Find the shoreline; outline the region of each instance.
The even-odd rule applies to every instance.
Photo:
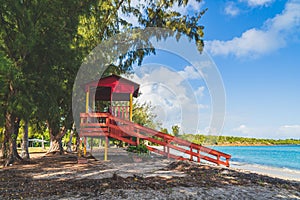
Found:
[[[34,158],[28,163],[18,163],[6,168],[0,169],[0,199],[15,199],[21,197],[27,199],[91,199],[173,199],[276,199],[280,198],[295,199],[300,199],[300,182],[277,178],[273,178],[269,176],[230,167],[229,168],[210,164],[181,161],[154,156],[146,159],[141,162],[135,162],[126,150],[117,149],[110,149],[108,156],[109,161],[103,161],[103,150],[95,151],[95,155],[87,157],[88,164],[77,164],[77,154],[73,153],[67,153],[63,155],[53,155],[43,156],[43,154]],[[10,178],[17,178],[18,187],[16,187],[16,182]],[[40,192],[31,192],[33,189]]]
[[[214,146],[225,147],[229,146],[230,147],[240,147],[255,146],[253,147],[262,146],[300,146],[300,144],[243,144],[236,143],[232,144],[223,144],[217,145],[219,144],[215,145],[202,145],[205,146],[209,146],[213,147]]]
[[[297,181],[300,182],[300,170],[297,169],[283,168],[276,167],[264,165],[254,164],[245,163],[237,162],[231,162],[231,164],[230,168],[232,169],[241,170],[245,172],[250,172],[268,176],[275,178],[279,178],[285,180]]]
[[[230,165],[229,169],[238,170],[242,170],[246,172],[256,173],[262,175],[264,175],[285,180],[289,180],[296,181],[300,182],[300,169],[288,168],[284,168],[267,165],[258,164],[252,163],[246,163],[242,162],[230,161]],[[206,160],[202,160],[200,164],[206,164],[210,165],[215,166],[215,165],[205,161]],[[209,146],[207,147],[213,148],[213,146]]]

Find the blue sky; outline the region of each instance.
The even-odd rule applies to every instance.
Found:
[[[192,12],[197,9],[208,8],[201,22],[205,27],[205,50],[215,64],[220,73],[224,84],[226,97],[226,113],[222,135],[227,135],[264,138],[300,138],[300,55],[300,1],[268,0],[204,1],[200,4],[192,0],[185,9],[173,8],[183,13]],[[137,76],[133,79],[141,84],[144,96],[140,97],[141,101],[149,101],[156,106],[160,121],[168,128],[174,123],[182,126],[183,132],[204,133],[209,125],[213,108],[209,88],[203,79],[196,76],[197,72],[191,67],[192,64],[165,52],[159,50],[156,55],[146,58],[143,66],[138,68]],[[198,121],[198,131],[193,131],[187,128],[193,125],[194,121]],[[193,97],[184,98],[178,94],[190,93],[187,91],[194,91]],[[187,107],[191,108],[189,117],[183,114]],[[170,85],[170,82],[174,82],[175,86],[160,88],[159,85]],[[187,125],[182,125],[182,123],[186,117]],[[167,81],[157,84],[162,78]],[[193,107],[195,100],[199,108]],[[182,77],[188,80],[186,85]],[[157,81],[155,85],[149,83]],[[197,111],[194,115],[192,110]]]
[[[277,138],[300,138],[300,94],[299,90],[300,84],[300,1],[266,0],[246,0],[244,1],[206,1],[205,6],[209,9],[203,18],[203,23],[205,27],[205,38],[208,48],[206,49],[211,55],[221,73],[225,85],[227,100],[227,111],[224,129],[224,134],[260,137]]]

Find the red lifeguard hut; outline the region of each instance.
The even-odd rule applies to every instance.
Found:
[[[94,81],[89,83],[85,85],[86,97],[86,113],[93,112],[97,113],[108,112],[112,114],[113,116],[132,121],[132,101],[133,97],[137,97],[139,90],[139,84],[138,84],[127,79],[121,77],[117,75],[111,75],[106,77],[102,78],[98,81]]]
[[[105,151],[104,160],[107,160],[107,150],[109,141],[110,133],[109,129],[108,124],[113,124],[110,117],[116,117],[116,118],[128,121],[132,121],[133,97],[137,97],[139,92],[139,84],[117,75],[111,75],[95,81],[85,84],[86,100],[85,113],[81,113],[80,136],[84,138],[84,156],[86,153],[87,137],[105,137]]]
[[[98,80],[85,84],[86,100],[86,113],[80,113],[80,119],[81,119],[79,132],[80,137],[84,137],[84,154],[86,153],[87,137],[105,137],[105,141],[104,160],[107,160],[107,156],[109,143],[109,138],[113,138],[131,145],[137,146],[140,144],[140,140],[144,141],[148,141],[155,145],[163,147],[163,150],[155,147],[146,145],[148,150],[167,157],[179,160],[187,160],[199,162],[203,159],[221,165],[229,166],[230,155],[212,149],[204,146],[187,141],[177,137],[148,128],[132,122],[132,103],[133,97],[137,97],[139,92],[139,84],[136,83],[116,75],[111,75]],[[171,149],[178,151],[186,156],[180,156],[175,154],[170,151]]]

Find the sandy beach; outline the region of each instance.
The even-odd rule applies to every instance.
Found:
[[[282,178],[280,179],[299,181],[300,183],[300,170],[293,170],[284,168],[280,168],[265,166],[253,164],[246,164],[242,163],[232,162],[230,168],[232,169],[236,169],[242,171],[248,171],[259,174],[265,175],[276,178]]]
[[[30,162],[17,164],[9,167],[0,169],[0,199],[48,199],[300,199],[300,182],[277,178],[255,173],[244,169],[228,168],[205,164],[200,164],[189,162],[170,160],[154,155],[144,158],[143,161],[135,162],[132,154],[120,149],[110,149],[109,154],[109,161],[102,161],[103,151],[94,152],[92,156],[88,156],[88,164],[77,164],[77,159],[76,154],[68,154],[57,156],[49,156],[35,155]]]

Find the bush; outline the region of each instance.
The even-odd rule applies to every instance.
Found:
[[[129,146],[127,149],[128,152],[131,152],[141,154],[148,154],[149,152],[149,151],[146,146],[147,145],[141,144],[137,146]]]

